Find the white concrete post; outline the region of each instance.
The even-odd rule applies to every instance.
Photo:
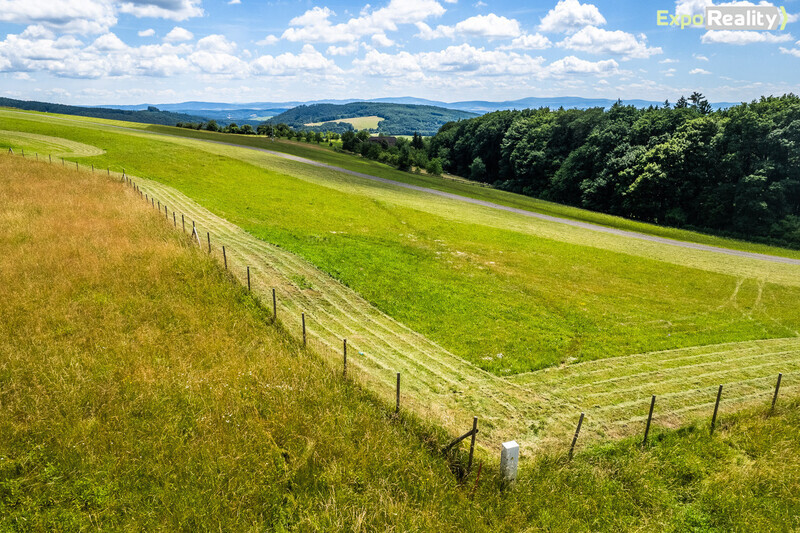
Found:
[[[507,482],[512,482],[516,480],[519,460],[519,445],[514,441],[502,443],[501,454],[501,460],[500,467],[502,475]]]

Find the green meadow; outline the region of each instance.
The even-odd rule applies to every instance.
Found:
[[[357,292],[384,312],[474,364],[497,375],[510,375],[562,364],[644,352],[739,341],[797,336],[800,312],[793,303],[800,295],[800,267],[695,251],[603,234],[442,199],[239,148],[174,137],[155,136],[31,115],[30,120],[6,113],[0,115],[0,130],[14,130],[76,141],[105,150],[103,155],[81,158],[82,163],[119,169],[172,186],[205,207],[261,239],[298,254]]]
[[[0,155],[0,412],[0,530],[7,531],[588,531],[790,531],[800,528],[800,438],[800,404],[784,394],[771,414],[764,405],[734,415],[724,408],[712,437],[705,419],[671,430],[654,427],[648,446],[641,446],[641,436],[585,447],[569,462],[565,452],[535,455],[525,450],[519,480],[509,488],[498,477],[495,453],[482,450],[480,435],[475,468],[462,479],[466,448],[445,458],[440,451],[449,438],[441,429],[403,409],[398,417],[388,405],[329,367],[315,351],[302,348],[216,259],[194,246],[127,188],[101,175]]]

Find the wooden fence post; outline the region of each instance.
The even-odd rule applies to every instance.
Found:
[[[176,214],[173,210],[173,215],[174,227],[177,227]]]
[[[474,451],[477,431],[478,417],[474,416],[473,422],[473,426],[469,456],[468,460],[467,473],[471,472],[471,469],[473,462]]]
[[[301,315],[302,325],[303,345],[306,346],[307,344],[306,326],[305,315],[303,312]]]
[[[207,232],[208,248],[208,253],[211,254],[211,247],[210,236],[210,232]]]
[[[715,428],[716,421],[718,413],[718,410],[723,389],[723,385],[720,383],[718,390],[714,409],[711,423],[710,432],[713,435]]]
[[[343,341],[343,377],[346,378],[347,372],[347,341],[345,338]]]
[[[49,154],[49,163],[52,164],[52,156],[53,155]]]
[[[251,267],[247,266],[247,281],[248,291],[251,291],[250,272],[250,268]]]
[[[224,266],[227,271],[227,260],[225,247],[223,244],[222,249],[224,262]]]
[[[397,372],[396,377],[396,407],[395,414],[399,414],[400,400],[400,390],[401,376],[400,372]]]
[[[579,420],[571,445],[569,453],[569,460],[571,460],[573,456],[576,443],[578,439],[582,424],[584,420],[585,413],[581,412]]]
[[[650,407],[644,437],[642,444],[642,446],[646,446],[652,419],[656,397],[655,395],[652,395]]]
[[[273,310],[273,320],[276,320],[277,318],[276,296],[276,290],[274,287],[272,290]]]
[[[185,225],[185,221],[184,214],[182,214],[182,225],[183,231],[185,234],[186,230]]]
[[[779,373],[775,389],[771,406],[771,411],[774,410],[778,396],[782,379],[782,373]]]

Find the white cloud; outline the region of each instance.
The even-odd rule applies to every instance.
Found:
[[[454,38],[459,35],[466,37],[482,37],[490,40],[499,39],[510,39],[518,37],[522,34],[519,21],[491,13],[487,15],[477,15],[464,20],[453,26],[438,25],[435,29],[420,21],[415,24],[419,32],[414,36],[424,40],[431,40],[441,38]]]
[[[383,33],[379,33],[372,36],[371,40],[373,45],[383,47],[389,47],[394,45],[396,43],[390,39]]]
[[[696,68],[689,71],[690,76],[691,75],[698,75],[696,74],[707,75],[712,73],[708,71],[700,68]]]
[[[228,53],[218,51],[200,50],[191,54],[188,58],[189,62],[198,69],[202,74],[225,75],[243,77],[247,75],[249,71],[249,65],[237,57]]]
[[[577,0],[560,0],[555,7],[548,12],[541,20],[539,28],[540,31],[557,33],[571,33],[585,26],[598,26],[606,24],[606,20],[595,5],[591,4],[582,4]]]
[[[639,58],[647,58],[653,55],[662,53],[662,49],[658,47],[648,47],[644,38],[639,40],[632,34],[621,31],[610,31],[591,26],[587,26],[566,38],[557,45],[568,49],[592,53],[603,53],[621,55],[626,59]]]
[[[517,20],[495,15],[493,12],[487,15],[478,15],[467,19],[460,22],[455,25],[455,31],[460,34],[471,36],[478,36],[490,39],[515,38],[521,34],[520,26]]]
[[[356,42],[352,42],[343,46],[339,46],[331,45],[326,50],[326,54],[334,56],[346,56],[351,55],[358,51],[360,45]]]
[[[464,73],[476,76],[496,76],[501,75],[520,76],[541,75],[545,70],[541,67],[545,60],[540,57],[531,57],[526,55],[474,47],[468,44],[462,44],[457,46],[452,46],[440,51],[424,52],[413,54],[403,51],[396,54],[387,54],[372,50],[362,59],[353,61],[353,65],[360,68],[365,74],[378,77],[425,76],[431,73]]]
[[[619,66],[617,62],[613,60],[606,60],[594,62],[583,60],[573,56],[568,56],[551,63],[547,70],[555,76],[563,76],[573,74],[583,75],[590,74],[605,76],[616,74],[619,72]]]
[[[263,39],[261,40],[256,42],[257,45],[272,45],[276,44],[280,40],[277,36],[273,35],[268,35]]]
[[[713,4],[712,0],[677,0],[675,3],[675,14],[680,15],[686,15],[693,16],[699,14],[704,14],[706,6]]]
[[[430,40],[442,38],[455,38],[455,28],[451,26],[438,25],[435,29],[432,28],[424,22],[417,22],[415,25],[419,31],[415,36],[416,37],[425,40]]]
[[[155,34],[155,30],[151,28],[149,29],[142,30],[137,33],[139,37],[149,37],[154,35]]]
[[[117,21],[113,7],[108,0],[49,0],[45,1],[15,0],[0,0],[0,22],[7,22],[17,24],[38,24],[65,33],[92,34],[106,33]]]
[[[483,77],[490,77],[499,80],[510,77],[518,77],[522,80],[552,78],[561,79],[576,75],[586,75],[604,77],[620,73],[618,62],[611,60],[593,62],[570,56],[557,60],[547,66],[543,57],[533,57],[523,54],[476,48],[468,44],[456,45],[437,52],[425,52],[414,54],[403,51],[396,54],[387,54],[372,50],[362,59],[352,62],[365,74],[383,78],[423,81],[428,85],[439,74],[446,74],[458,83],[463,83]]]
[[[546,49],[552,46],[551,41],[546,37],[538,33],[534,34],[524,34],[512,40],[511,44],[500,47],[499,50],[524,49]]]
[[[679,61],[678,59],[670,58],[665,58],[667,59],[660,60],[659,63],[662,64],[667,64],[678,63]]]
[[[237,46],[236,44],[227,40],[225,36],[216,34],[212,34],[197,41],[197,49],[212,52],[224,53],[228,54],[232,53],[236,50]]]
[[[779,43],[793,40],[792,35],[787,33],[777,34],[762,31],[732,30],[711,30],[702,35],[701,42],[705,44],[725,44],[742,45],[758,43]]]
[[[336,14],[327,7],[315,7],[290,21],[290,28],[284,31],[282,38],[294,42],[306,42],[342,43],[355,41],[362,37],[398,30],[399,24],[414,24],[443,14],[445,10],[436,0],[391,0],[386,7],[373,10],[367,4],[358,17],[351,18],[345,23],[333,24],[330,19]]]
[[[186,72],[191,64],[184,58],[174,54],[168,54],[150,58],[145,58],[140,61],[138,65],[142,72],[149,76],[156,77],[171,77]]]
[[[795,48],[793,49],[789,49],[784,47],[780,47],[779,49],[781,53],[795,56],[796,57],[800,58],[800,49]]]
[[[698,60],[700,61],[704,61],[708,62],[709,60],[710,59],[706,56],[699,54],[693,54],[693,57]]]
[[[151,18],[163,18],[178,21],[182,21],[190,18],[203,16],[204,11],[200,6],[200,0],[133,0],[119,5],[119,11],[140,18],[148,17]]]
[[[334,62],[320,53],[311,44],[306,44],[300,54],[285,53],[274,57],[270,55],[261,56],[252,62],[252,68],[255,74],[264,75],[295,75],[305,73],[328,74],[337,74],[343,72]]]
[[[226,3],[228,3],[228,5],[236,5],[241,4],[241,0],[230,0]]]
[[[394,55],[371,50],[366,55],[363,59],[356,60],[352,63],[368,75],[382,77],[390,77],[405,76],[414,73],[421,73],[421,68],[419,64],[418,56],[402,51]]]
[[[187,41],[193,39],[194,35],[189,31],[181,27],[175,26],[171,31],[167,33],[163,40],[171,43],[176,42]]]
[[[123,42],[113,33],[107,33],[97,38],[90,47],[94,49],[103,52],[127,50],[128,46]]]

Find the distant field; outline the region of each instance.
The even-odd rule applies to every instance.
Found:
[[[363,116],[361,117],[356,117],[344,119],[336,119],[328,122],[338,122],[350,124],[357,130],[368,129],[377,129],[380,122],[385,119],[378,116]],[[304,125],[311,127],[316,126],[321,126],[327,122],[316,122],[318,123],[308,123]]]

